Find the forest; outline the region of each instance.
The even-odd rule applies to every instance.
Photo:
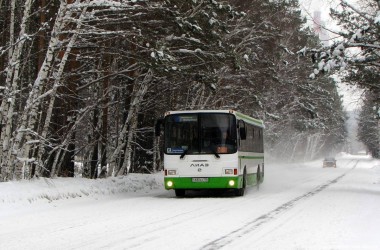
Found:
[[[379,157],[380,125],[380,58],[380,1],[364,0],[358,8],[341,0],[341,8],[330,13],[342,27],[341,38],[330,47],[323,47],[318,38],[306,24],[297,0],[228,0],[37,0],[0,0],[0,181],[4,181],[45,177],[73,177],[78,165],[83,178],[96,178],[123,175],[133,172],[154,172],[162,169],[160,146],[162,138],[154,136],[154,122],[168,110],[214,109],[232,109],[263,120],[265,124],[265,147],[268,157],[286,161],[314,159],[343,149],[346,141],[345,114],[334,78],[330,77],[333,73],[341,74],[346,81],[363,89],[365,94],[359,124],[359,136],[374,157]],[[356,55],[348,53],[352,47],[360,49]]]

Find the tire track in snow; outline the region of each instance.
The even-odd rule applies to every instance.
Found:
[[[135,233],[129,234],[116,228],[112,233],[112,240],[100,244],[97,240],[93,246],[93,238],[81,242],[70,248],[70,249],[85,248],[92,246],[95,248],[106,249],[116,249],[120,248],[125,249],[144,248],[144,244],[160,239],[160,235],[165,234],[165,232],[175,225],[176,227],[185,224],[189,221],[192,221],[203,218],[207,218],[210,214],[214,214],[216,213],[223,214],[225,210],[235,207],[239,204],[246,201],[238,198],[233,202],[227,206],[225,206],[224,196],[220,196],[223,197],[217,202],[224,205],[217,208],[206,206],[207,207],[198,208],[184,212],[179,213],[169,217],[163,218],[150,222],[135,226],[130,227],[129,231]],[[259,197],[260,200],[265,197]],[[100,239],[103,236],[99,235]]]
[[[212,241],[200,248],[200,249],[205,250],[212,250],[219,249],[227,245],[245,235],[250,233],[255,230],[267,223],[272,221],[276,219],[283,213],[289,210],[302,201],[314,196],[328,187],[333,184],[336,183],[354,169],[355,169],[359,161],[356,161],[353,167],[341,175],[334,179],[329,181],[324,184],[317,187],[311,191],[297,197],[283,204],[271,211],[245,224],[241,227],[235,230]]]

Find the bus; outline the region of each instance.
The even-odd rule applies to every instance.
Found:
[[[172,111],[166,112],[164,118],[159,119],[156,124],[155,132],[158,137],[163,129],[164,135],[163,149],[164,157],[164,185],[166,190],[174,190],[177,197],[185,196],[186,190],[212,189],[228,189],[233,191],[236,196],[243,196],[247,186],[259,185],[264,180],[264,154],[263,135],[264,125],[262,121],[232,110],[195,110],[193,111]]]

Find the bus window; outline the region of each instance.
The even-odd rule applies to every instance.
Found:
[[[197,115],[191,115],[187,114],[185,115],[175,115],[171,116],[166,120],[165,131],[165,149],[166,153],[173,154],[181,154],[185,152],[194,153],[198,151],[198,119]]]
[[[235,117],[229,114],[201,114],[201,135],[202,145],[201,152],[207,154],[215,152],[219,154],[231,153],[235,153],[237,149],[236,130],[236,124]]]
[[[235,153],[237,149],[236,120],[234,115],[222,113],[209,113],[205,114],[190,114],[170,115],[166,117],[165,126],[165,153],[170,154],[211,154],[216,153],[220,154],[229,153]]]

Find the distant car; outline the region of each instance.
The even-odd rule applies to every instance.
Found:
[[[323,166],[324,168],[327,167],[332,167],[336,168],[336,159],[333,157],[329,157],[325,158],[323,162]]]

